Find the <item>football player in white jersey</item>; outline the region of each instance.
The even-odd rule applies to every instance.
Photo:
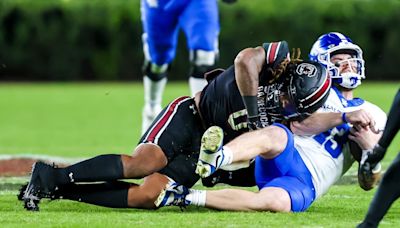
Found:
[[[261,191],[257,192],[235,189],[227,189],[212,191],[188,189],[183,186],[171,181],[155,203],[159,206],[174,205],[182,206],[191,205],[203,206],[225,210],[248,210],[286,212],[298,212],[307,210],[314,200],[323,195],[347,170],[354,161],[350,153],[349,140],[354,140],[363,151],[371,149],[379,139],[386,122],[386,115],[380,108],[362,99],[353,97],[353,89],[360,85],[364,75],[364,64],[361,48],[356,45],[347,37],[339,33],[329,33],[321,36],[313,46],[310,54],[310,58],[325,65],[332,78],[333,84],[330,96],[318,113],[309,117],[300,123],[296,122],[289,123],[294,135],[286,125],[277,124],[241,135],[224,146],[222,145],[224,134],[220,128],[215,126],[208,129],[203,136],[200,156],[196,171],[200,176],[205,177],[210,175],[218,169],[255,158],[255,181]],[[364,109],[366,126],[352,120],[349,112]],[[375,182],[378,175],[374,175],[374,179],[367,179],[361,176],[360,185],[365,189],[370,189]],[[376,166],[375,173],[380,173],[380,166]],[[317,133],[325,127],[327,131]],[[377,122],[373,121],[372,116],[376,117]]]

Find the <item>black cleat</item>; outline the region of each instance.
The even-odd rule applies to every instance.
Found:
[[[18,200],[23,192],[22,200],[24,201],[24,208],[30,211],[39,211],[39,205],[41,198],[51,198],[51,197],[56,189],[54,182],[54,174],[53,176],[54,167],[43,162],[38,162],[34,163],[30,180],[24,191],[24,185],[21,189],[18,198]]]
[[[22,185],[19,191],[19,195],[18,193],[17,197],[19,201],[23,201],[23,197],[25,193],[25,191],[28,185],[28,183],[27,183],[23,185]]]

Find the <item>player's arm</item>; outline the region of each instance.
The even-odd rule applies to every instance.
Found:
[[[274,69],[280,65],[280,63],[289,57],[289,52],[288,45],[286,41],[265,43],[261,46],[254,48],[247,48],[241,51],[234,60],[235,70],[235,76],[239,90],[243,99],[248,115],[249,128],[254,129],[258,128],[259,121],[258,116],[257,95],[259,84],[260,73],[264,67],[270,67]]]
[[[351,123],[349,124],[365,127],[369,126],[371,129],[375,129],[375,123],[374,119],[371,114],[366,111],[362,109],[356,111],[344,113],[332,112],[325,113],[317,112],[313,114],[307,118],[301,121],[294,121],[290,123],[290,127],[293,133],[297,135],[312,135],[321,133],[333,128],[344,123]]]
[[[248,114],[248,118],[249,122],[258,122],[257,92],[259,84],[259,75],[265,62],[265,52],[263,48],[259,46],[255,48],[247,48],[241,51],[236,57],[234,62],[235,68],[235,76],[238,88],[240,92]]]

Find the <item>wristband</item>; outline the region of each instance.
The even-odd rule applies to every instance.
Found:
[[[343,122],[344,123],[348,123],[346,119],[346,114],[347,113],[343,112],[341,117]]]
[[[257,96],[242,96],[243,101],[246,108],[248,117],[258,117],[258,111]]]

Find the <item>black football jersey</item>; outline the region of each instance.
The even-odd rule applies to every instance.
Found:
[[[213,79],[202,92],[200,100],[200,111],[207,128],[214,125],[220,126],[225,131],[225,143],[226,143],[243,133],[249,131],[247,124],[247,112],[235,80],[234,66],[231,66],[225,71]],[[258,88],[258,109],[261,122],[264,128],[275,122],[280,122],[283,120],[283,116],[277,111],[278,96],[283,85],[280,81],[269,85],[268,80],[269,76],[265,69],[260,75],[260,84]]]

